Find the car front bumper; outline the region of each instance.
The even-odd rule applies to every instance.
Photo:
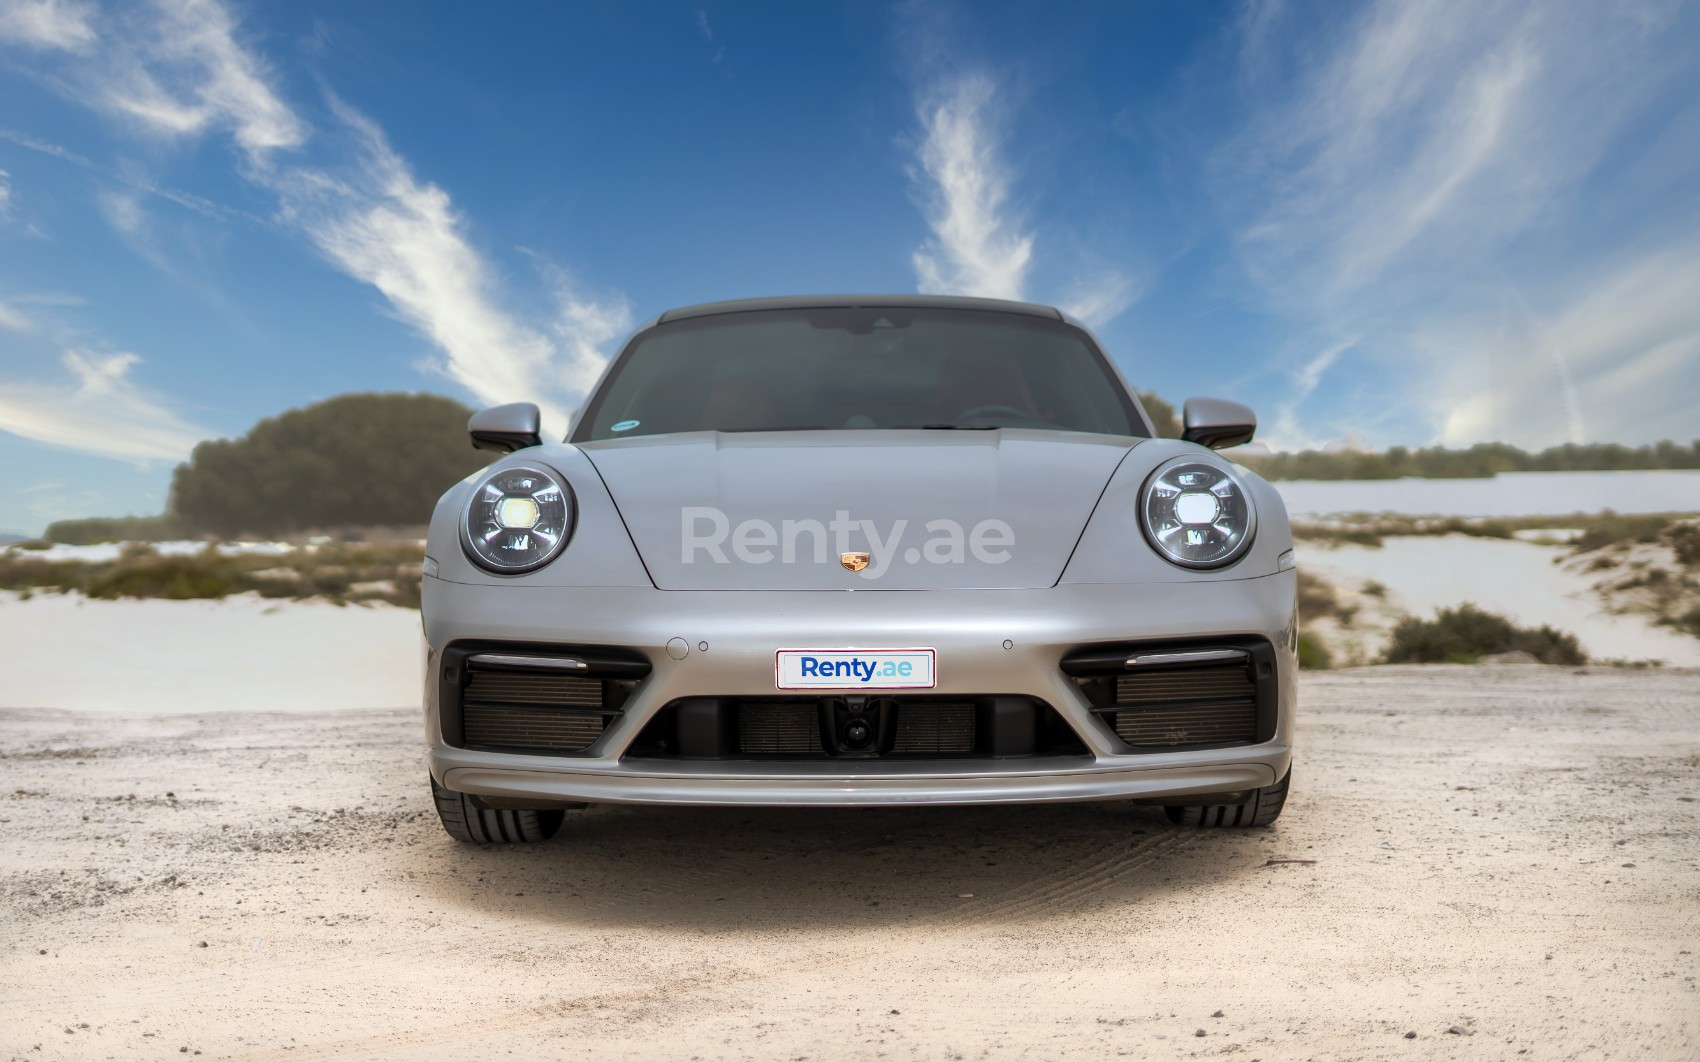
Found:
[[[1241,580],[1140,584],[1063,584],[1045,589],[920,591],[666,591],[633,587],[554,588],[460,584],[429,577],[424,580],[427,760],[432,775],[447,789],[504,800],[657,804],[863,806],[1183,798],[1269,786],[1289,770],[1296,681],[1294,572]],[[667,760],[631,756],[628,747],[662,707],[682,697],[773,697],[774,652],[781,647],[866,648],[928,646],[937,649],[937,694],[1027,696],[1050,705],[1080,737],[1084,755],[1001,759],[870,760]],[[1271,740],[1223,748],[1131,752],[1095,714],[1079,686],[1058,667],[1066,653],[1094,645],[1250,636],[1267,640],[1275,648],[1279,709]],[[438,706],[437,660],[443,647],[460,640],[621,647],[647,657],[652,669],[594,745],[582,753],[554,755],[457,748],[445,742]]]

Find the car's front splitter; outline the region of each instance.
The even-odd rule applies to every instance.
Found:
[[[729,772],[726,764],[669,764],[661,771],[641,762],[627,762],[612,770],[519,770],[495,766],[457,766],[463,759],[452,752],[432,752],[433,775],[440,771],[446,788],[483,796],[540,800],[675,805],[782,805],[825,806],[957,805],[1086,801],[1187,796],[1245,790],[1273,784],[1286,770],[1287,749],[1262,746],[1251,761],[1194,766],[1123,766],[1086,764],[1074,769],[1008,771],[984,764],[963,770],[941,771],[936,764],[915,772],[893,773],[889,763],[877,774],[850,775],[839,765],[820,773],[777,773],[753,764],[750,771]]]

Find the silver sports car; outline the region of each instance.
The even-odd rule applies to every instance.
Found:
[[[1147,413],[1086,328],[1051,307],[969,298],[873,296],[755,299],[672,310],[636,332],[593,389],[563,443],[542,441],[537,407],[522,403],[481,411],[468,422],[474,445],[506,455],[449,490],[435,507],[424,565],[425,701],[430,781],[444,828],[463,842],[546,840],[569,809],[592,803],[863,806],[1125,800],[1163,805],[1176,823],[1262,826],[1276,819],[1288,794],[1295,688],[1296,584],[1290,527],[1279,495],[1262,479],[1212,451],[1250,440],[1256,419],[1243,405],[1202,398],[1185,403],[1183,439],[1157,438]]]

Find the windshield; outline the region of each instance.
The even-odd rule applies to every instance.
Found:
[[[1091,340],[1071,324],[1024,314],[977,310],[860,307],[745,311],[666,322],[637,336],[591,401],[572,435],[577,442],[700,430],[731,432],[827,429],[893,429],[982,430],[1011,427],[1141,436],[1147,433],[1120,384]]]

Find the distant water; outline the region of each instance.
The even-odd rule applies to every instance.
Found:
[[[1503,473],[1489,479],[1417,479],[1337,481],[1275,481],[1293,517],[1311,517],[1358,512],[1475,517],[1519,517],[1595,513],[1608,509],[1621,513],[1700,512],[1700,470],[1674,471],[1558,472]]]

